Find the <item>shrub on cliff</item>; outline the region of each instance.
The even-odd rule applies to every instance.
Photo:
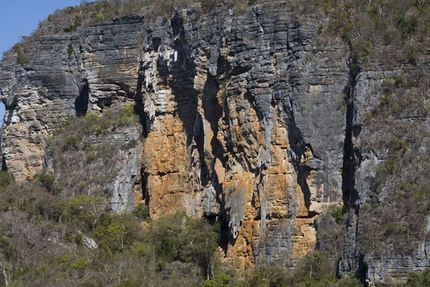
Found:
[[[21,65],[27,64],[28,62],[28,58],[24,49],[25,49],[23,44],[20,44],[18,43],[13,46],[13,49],[17,56],[17,63]],[[23,43],[25,43],[24,40]]]
[[[149,212],[148,205],[141,203],[140,203],[133,209],[132,214],[133,215],[138,218],[142,220],[146,220],[149,219]]]
[[[35,175],[35,179],[44,187],[50,192],[53,192],[54,182],[54,178],[49,174],[45,172],[38,173],[40,174]]]
[[[13,182],[13,178],[10,174],[10,173],[6,171],[0,170],[0,189],[4,189],[8,186]]]
[[[72,195],[84,193],[88,194],[105,196],[108,186],[117,175],[122,167],[120,163],[124,158],[123,153],[134,149],[139,141],[139,118],[132,103],[119,108],[105,110],[103,114],[88,113],[84,116],[71,118],[66,121],[63,126],[56,131],[48,143],[48,158],[55,170],[50,189],[56,192],[60,191]],[[111,133],[120,134],[118,138],[112,139]]]
[[[421,273],[410,273],[408,277],[407,282],[402,286],[407,287],[425,287],[430,286],[430,269],[427,269],[427,270]]]

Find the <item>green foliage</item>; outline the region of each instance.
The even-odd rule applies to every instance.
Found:
[[[104,134],[108,133],[113,129],[117,128],[131,125],[139,123],[139,118],[135,111],[135,106],[132,104],[128,104],[119,109],[111,110],[113,109],[108,109],[100,116],[94,113],[90,113],[86,114],[84,118],[74,122],[74,126],[75,124],[85,127],[82,130],[83,134],[80,136],[88,136],[94,134]]]
[[[145,220],[149,218],[149,209],[147,205],[142,203],[141,203],[137,205],[132,212],[132,216],[133,215],[142,220]]]
[[[87,262],[86,258],[82,256],[76,261],[70,264],[68,267],[71,270],[83,271],[84,270],[87,268]]]
[[[379,166],[377,171],[383,174],[393,175],[398,174],[401,172],[401,166],[399,166],[397,161],[394,159],[390,159],[388,160]]]
[[[42,186],[46,188],[47,191],[52,192],[53,192],[54,184],[54,179],[52,175],[48,173],[44,172],[42,172],[40,173],[35,175],[35,179],[39,181]]]
[[[296,268],[289,270],[282,266],[269,266],[263,267],[255,271],[244,278],[240,278],[229,270],[216,273],[212,279],[204,281],[200,287],[222,287],[226,286],[245,287],[282,287],[286,286],[299,287],[325,287],[329,286],[336,287],[363,287],[362,283],[357,279],[352,277],[338,279],[334,274],[333,264],[321,254],[323,253],[317,251],[308,254]]]
[[[216,274],[212,279],[204,281],[201,285],[201,287],[217,287],[234,286],[233,283],[235,280],[233,277],[225,273],[218,273],[220,274]]]
[[[97,121],[99,117],[98,115],[92,112],[90,112],[86,114],[85,117],[86,120],[91,123],[92,122]]]
[[[141,285],[141,283],[139,281],[127,280],[125,282],[120,285],[120,287],[140,287]]]
[[[101,249],[103,249],[105,255],[109,257],[118,252],[122,252],[126,249],[131,248],[134,242],[141,239],[138,231],[138,225],[133,219],[125,215],[115,215],[103,214],[100,219],[94,233],[94,235]],[[139,247],[139,252],[146,254],[146,247],[142,243]]]
[[[360,62],[368,61],[370,57],[372,49],[372,46],[370,41],[364,41],[361,40],[353,42],[351,49],[351,51],[353,59],[355,59]]]
[[[69,256],[67,255],[65,255],[60,258],[60,267],[63,269],[68,269],[71,263],[71,260]]]
[[[419,18],[415,15],[408,15],[406,18],[406,14],[398,20],[398,25],[401,31],[402,37],[405,39],[409,38],[412,35],[416,32],[418,25]]]
[[[165,286],[179,283],[183,286],[196,286],[207,277],[206,269],[214,264],[214,250],[217,246],[218,233],[215,228],[202,219],[192,219],[184,214],[172,215],[170,219],[161,219],[145,225],[138,219],[130,214],[111,214],[107,208],[106,199],[100,196],[78,195],[70,198],[64,193],[53,194],[49,192],[38,182],[32,182],[21,185],[11,182],[8,186],[0,190],[0,201],[2,205],[0,212],[0,256],[2,260],[2,266],[10,277],[13,284],[17,286],[134,286]],[[166,261],[167,255],[162,259],[157,255],[163,252],[154,239],[164,235],[163,246],[175,246],[177,259],[169,258],[177,261]],[[173,228],[174,224],[180,228]]]
[[[8,186],[13,183],[13,179],[9,172],[1,170],[0,171],[0,190],[4,189]]]
[[[106,246],[109,250],[110,253],[114,253],[123,250],[124,246],[124,240],[125,230],[124,226],[119,224],[120,223],[112,222],[108,225],[98,225],[98,226],[95,232],[96,238],[98,238],[102,245]]]
[[[340,206],[339,206],[332,210],[330,213],[335,220],[337,224],[341,224],[343,222],[346,211],[346,206],[344,205]]]
[[[296,276],[303,278],[311,278],[317,280],[323,279],[326,276],[332,274],[334,275],[334,266],[329,260],[324,257],[323,253],[319,251],[315,251],[307,254],[305,258],[299,264],[296,272]]]
[[[248,282],[249,286],[263,287],[267,286],[268,287],[279,287],[291,285],[293,281],[292,274],[287,271],[284,267],[278,266],[273,266],[269,267],[262,268],[254,272]]]
[[[407,61],[409,64],[416,65],[417,63],[417,53],[415,49],[411,47],[408,49],[407,56]]]
[[[73,197],[69,202],[66,207],[65,212],[65,218],[71,223],[75,224],[80,227],[86,230],[94,230],[101,215],[105,213],[107,207],[107,203],[105,198],[101,196],[91,196],[84,194]]]
[[[342,278],[337,281],[335,286],[340,287],[363,287],[363,285],[360,281],[359,279],[355,278]]]
[[[74,150],[78,150],[79,148],[80,143],[80,139],[74,136],[67,136],[65,139],[65,143],[63,149],[63,151]]]
[[[238,287],[267,286],[354,286],[355,279],[335,279],[330,262],[319,253],[310,254],[292,271],[280,266],[265,267],[244,278],[234,272],[234,268],[227,263],[218,263],[217,250],[219,235],[218,224],[212,225],[202,218],[198,219],[188,217],[185,213],[178,212],[144,224],[132,214],[113,214],[108,211],[105,197],[82,194],[68,198],[63,193],[55,194],[47,192],[40,184],[31,183],[19,186],[12,182],[6,189],[0,192],[0,201],[11,205],[0,212],[0,250],[5,268],[17,286],[58,286],[59,282],[68,286],[108,286],[114,282],[116,286],[168,286],[174,284],[181,286],[234,286]],[[95,241],[98,247],[87,247],[90,239]],[[137,207],[137,214],[147,213],[143,207]],[[205,281],[212,273],[216,273],[213,278]],[[9,196],[13,197],[9,200],[3,200]],[[51,216],[57,212],[59,216]],[[51,251],[47,254],[46,247]]]
[[[409,287],[425,287],[430,286],[430,269],[426,269],[424,272],[420,273],[410,273],[408,277],[407,282],[402,286]]]
[[[418,200],[423,200],[428,201],[430,196],[430,187],[428,186],[423,186],[413,190],[413,197]],[[401,188],[405,189],[403,184]],[[408,183],[408,185],[412,186],[412,184]],[[416,186],[414,185],[413,185],[414,187]],[[410,191],[410,190],[411,189],[407,190]]]
[[[25,53],[21,44],[18,43],[13,46],[13,49],[17,55],[17,63],[21,65],[27,64],[28,63],[28,59]]]
[[[400,140],[398,140],[394,139],[390,141],[387,146],[390,150],[390,152],[396,153],[397,152],[404,152],[408,150],[408,147],[406,143]]]
[[[104,14],[100,12],[92,15],[94,18],[95,22],[100,22],[104,20],[105,18]]]
[[[154,222],[151,234],[151,241],[154,245],[157,256],[162,263],[174,261],[180,259],[180,251],[182,247],[182,240],[180,240],[180,236],[184,227],[184,224],[187,218],[185,213],[176,213],[162,217],[155,222]]]
[[[70,57],[73,53],[73,46],[70,44],[69,43],[67,50],[68,56]]]
[[[2,190],[0,188],[0,202],[1,210],[6,211],[10,210],[26,212],[30,218],[37,218],[41,217],[51,221],[58,221],[62,213],[62,200],[58,198],[51,200],[52,193],[48,193],[46,189],[38,183],[33,182],[23,185],[19,185],[13,182],[8,187]]]
[[[329,26],[329,30],[334,31],[338,34],[344,39],[347,40],[349,37],[349,33],[354,29],[354,23],[351,18],[346,6],[345,6],[340,3],[337,5],[330,1],[322,1],[320,5],[322,4],[322,9],[328,14],[332,16],[332,22]],[[317,2],[316,6],[319,6]]]
[[[219,234],[216,226],[212,226],[202,219],[192,219],[182,212],[178,212],[173,214],[162,217],[153,223],[150,242],[154,245],[156,254],[159,259],[159,263],[163,265],[168,262],[176,261],[196,263],[207,272],[209,272],[211,260],[213,259],[214,253],[218,245],[218,240]]]
[[[210,266],[214,256],[214,253],[218,247],[219,233],[218,225],[213,226],[209,225],[205,220],[201,219],[195,220],[197,219],[188,218],[186,224],[185,232],[181,232],[181,240],[184,244],[181,249],[179,254],[180,256],[180,260],[187,262],[195,263],[203,268],[207,273],[210,272]]]
[[[117,123],[115,124],[119,126],[129,125],[135,123],[139,122],[139,118],[136,112],[136,108],[134,105],[130,104],[125,106],[119,111],[119,118]]]
[[[402,230],[402,225],[399,223],[395,222],[391,222],[387,224],[385,228],[385,232],[387,235],[395,233],[403,231]]]
[[[0,237],[0,251],[3,256],[4,256],[8,259],[13,259],[16,255],[16,251],[7,239],[3,237]]]
[[[37,196],[33,203],[36,210],[36,214],[43,217],[46,220],[56,222],[60,222],[62,218],[64,211],[65,205],[65,201],[59,197],[54,200],[50,199],[50,194],[42,193]]]

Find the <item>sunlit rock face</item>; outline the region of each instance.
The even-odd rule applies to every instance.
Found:
[[[47,166],[45,150],[48,138],[59,125],[71,116],[81,116],[89,112],[101,114],[108,108],[134,103],[140,113],[141,126],[127,130],[112,131],[111,141],[121,140],[129,133],[139,144],[125,151],[118,163],[123,167],[105,184],[113,193],[113,210],[130,209],[139,202],[147,203],[152,219],[177,211],[183,211],[192,216],[204,216],[221,222],[221,244],[227,260],[233,262],[238,269],[251,269],[266,264],[280,264],[290,267],[309,252],[319,248],[335,261],[340,260],[340,275],[363,271],[369,282],[383,281],[399,272],[403,274],[426,267],[428,259],[422,244],[411,253],[396,255],[387,251],[383,264],[380,256],[360,245],[367,235],[364,226],[370,213],[365,207],[375,174],[375,169],[383,160],[378,150],[369,150],[365,143],[372,140],[372,133],[366,126],[365,117],[380,103],[374,89],[388,73],[376,60],[359,71],[352,70],[349,50],[342,39],[318,33],[318,28],[326,23],[327,19],[297,19],[286,2],[253,7],[241,15],[216,11],[203,17],[195,8],[178,11],[167,22],[161,19],[148,21],[144,17],[132,15],[69,33],[56,34],[35,39],[31,60],[22,65],[16,63],[16,53],[9,51],[4,57],[0,74],[0,85],[6,109],[2,145],[4,162],[17,181],[28,180]],[[331,214],[343,206],[344,219],[339,224]],[[330,235],[338,231],[336,243]]]
[[[345,129],[344,89],[349,83],[349,72],[345,59],[345,49],[340,40],[325,41],[316,34],[319,23],[299,23],[293,19],[286,6],[281,14],[276,6],[258,6],[239,18],[229,14],[222,20],[216,17],[199,20],[185,11],[174,15],[168,24],[152,24],[142,51],[140,74],[141,100],[145,108],[147,135],[144,146],[142,168],[145,193],[152,217],[157,217],[176,210],[182,210],[192,215],[216,216],[224,223],[226,256],[241,268],[249,268],[262,263],[293,265],[297,259],[315,249],[317,242],[315,224],[318,215],[342,203],[342,176]]]

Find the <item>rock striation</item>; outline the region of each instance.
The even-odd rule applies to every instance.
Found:
[[[327,25],[328,19],[298,19],[287,2],[255,6],[239,16],[231,11],[216,11],[202,17],[197,7],[177,11],[166,21],[160,18],[149,22],[141,15],[131,15],[76,31],[40,37],[33,40],[33,53],[27,64],[16,64],[16,52],[10,50],[3,59],[0,74],[2,100],[6,107],[2,141],[3,158],[8,169],[18,181],[28,180],[47,166],[46,146],[49,135],[70,116],[81,116],[89,112],[102,113],[108,108],[133,102],[140,111],[142,138],[136,135],[136,129],[111,131],[111,141],[124,138],[130,132],[140,143],[124,153],[120,164],[126,165],[105,186],[113,191],[114,202],[122,198],[121,204],[113,204],[114,210],[131,209],[134,202],[142,201],[149,206],[150,216],[154,218],[179,210],[193,216],[204,216],[218,220],[222,227],[222,247],[226,258],[240,269],[250,269],[267,264],[282,264],[291,268],[307,253],[319,249],[339,263],[339,276],[355,272],[371,284],[404,278],[411,271],[423,270],[429,266],[426,231],[420,231],[407,253],[384,244],[382,254],[368,244],[372,232],[365,227],[372,221],[375,190],[384,189],[385,195],[379,195],[379,205],[390,202],[389,184],[374,185],[378,170],[388,157],[383,146],[373,147],[375,139],[391,132],[384,126],[377,129],[371,114],[379,110],[384,91],[379,89],[384,79],[406,73],[403,66],[388,68],[378,57],[357,69],[349,46],[339,37],[318,33],[319,27]],[[428,117],[420,115],[419,128],[429,134]],[[415,149],[424,152],[429,144],[425,139]],[[343,217],[338,222],[333,214],[339,209]],[[416,124],[415,117],[398,120]]]

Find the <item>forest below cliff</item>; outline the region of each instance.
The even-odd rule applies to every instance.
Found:
[[[430,2],[425,0],[308,1],[208,0],[99,0],[56,11],[40,23],[38,29],[4,54],[0,72],[0,86],[6,111],[2,141],[3,170],[0,174],[0,285],[7,286],[233,286],[430,286],[430,183],[428,179],[430,139]]]
[[[357,287],[365,285],[353,276],[338,279],[336,265],[320,251],[309,252],[292,270],[280,265],[264,265],[253,272],[239,272],[231,262],[224,260],[223,252],[219,247],[222,241],[219,223],[202,218],[191,218],[183,212],[177,212],[152,220],[149,216],[148,207],[141,203],[129,212],[113,213],[109,201],[109,190],[93,191],[92,196],[80,191],[73,195],[58,188],[66,182],[60,180],[54,184],[54,177],[44,172],[35,175],[34,181],[21,184],[15,182],[7,171],[0,171],[0,249],[1,285],[6,286],[120,286],[124,287],[139,286],[181,286],[222,287],[226,286],[245,287],[279,287],[283,286],[312,287]],[[89,144],[88,136],[95,134],[102,135],[107,129],[130,124],[138,119],[131,105],[121,110],[111,111],[99,117],[93,113],[81,118],[71,119],[58,129],[50,141],[49,148],[55,148],[55,157],[61,161],[66,153],[85,161],[106,160],[118,152],[121,147],[99,145],[94,151]],[[430,269],[422,274],[411,273],[405,284],[390,284],[390,286],[429,286]],[[343,220],[344,211],[336,210],[329,214],[339,222]],[[81,190],[85,190],[92,181],[89,177],[86,182],[74,183]],[[82,151],[86,156],[77,156]]]
[[[78,182],[72,173],[54,183],[53,176],[43,171],[36,175],[34,181],[21,184],[15,182],[7,171],[1,171],[0,176],[0,215],[1,285],[6,286],[125,286],[200,286],[204,287],[229,286],[362,286],[358,279],[337,279],[335,266],[318,251],[307,255],[293,271],[281,266],[266,266],[253,273],[238,273],[233,264],[223,260],[223,251],[219,248],[221,236],[219,223],[202,218],[191,218],[183,212],[178,212],[152,220],[149,216],[148,207],[141,203],[129,212],[113,213],[109,201],[109,190],[93,190],[89,196],[85,191],[94,180],[104,181],[103,177],[85,179]],[[101,116],[90,114],[80,118],[70,119],[55,132],[48,146],[60,166],[73,157],[87,162],[98,161],[113,165],[107,161],[122,149],[119,145],[100,144],[93,148],[89,139],[93,135],[101,139],[110,129],[138,121],[138,116],[130,105],[122,109],[110,111]],[[67,181],[80,190],[74,194],[67,193]],[[63,191],[59,186],[66,186]],[[71,165],[78,166],[78,162]]]
[[[193,286],[210,287],[233,286],[239,287],[324,286],[354,287],[365,286],[355,276],[340,279],[336,277],[336,266],[320,250],[307,254],[293,270],[280,265],[262,266],[253,272],[238,272],[232,263],[224,260],[223,252],[219,247],[222,243],[219,223],[202,218],[191,218],[181,211],[152,220],[149,216],[147,205],[139,204],[130,212],[113,213],[109,201],[109,190],[93,191],[92,196],[80,191],[73,196],[57,188],[63,181],[55,183],[52,176],[44,172],[36,175],[34,181],[21,184],[16,183],[7,171],[1,171],[0,176],[0,249],[1,285],[6,286],[170,286]],[[138,116],[129,107],[100,117],[89,113],[83,118],[71,119],[55,133],[49,144],[59,150],[55,157],[63,158],[61,154],[70,153],[77,157],[79,151],[85,152],[87,161],[107,159],[121,147],[99,146],[94,152],[86,142],[86,137],[103,127],[128,124]],[[430,276],[427,272],[422,275],[411,274],[406,284],[397,286],[426,286]],[[85,182],[78,183],[79,189],[84,190],[91,179]],[[331,215],[340,220],[343,211],[337,211]],[[70,132],[80,130],[79,135]],[[85,126],[85,132],[78,129]]]

